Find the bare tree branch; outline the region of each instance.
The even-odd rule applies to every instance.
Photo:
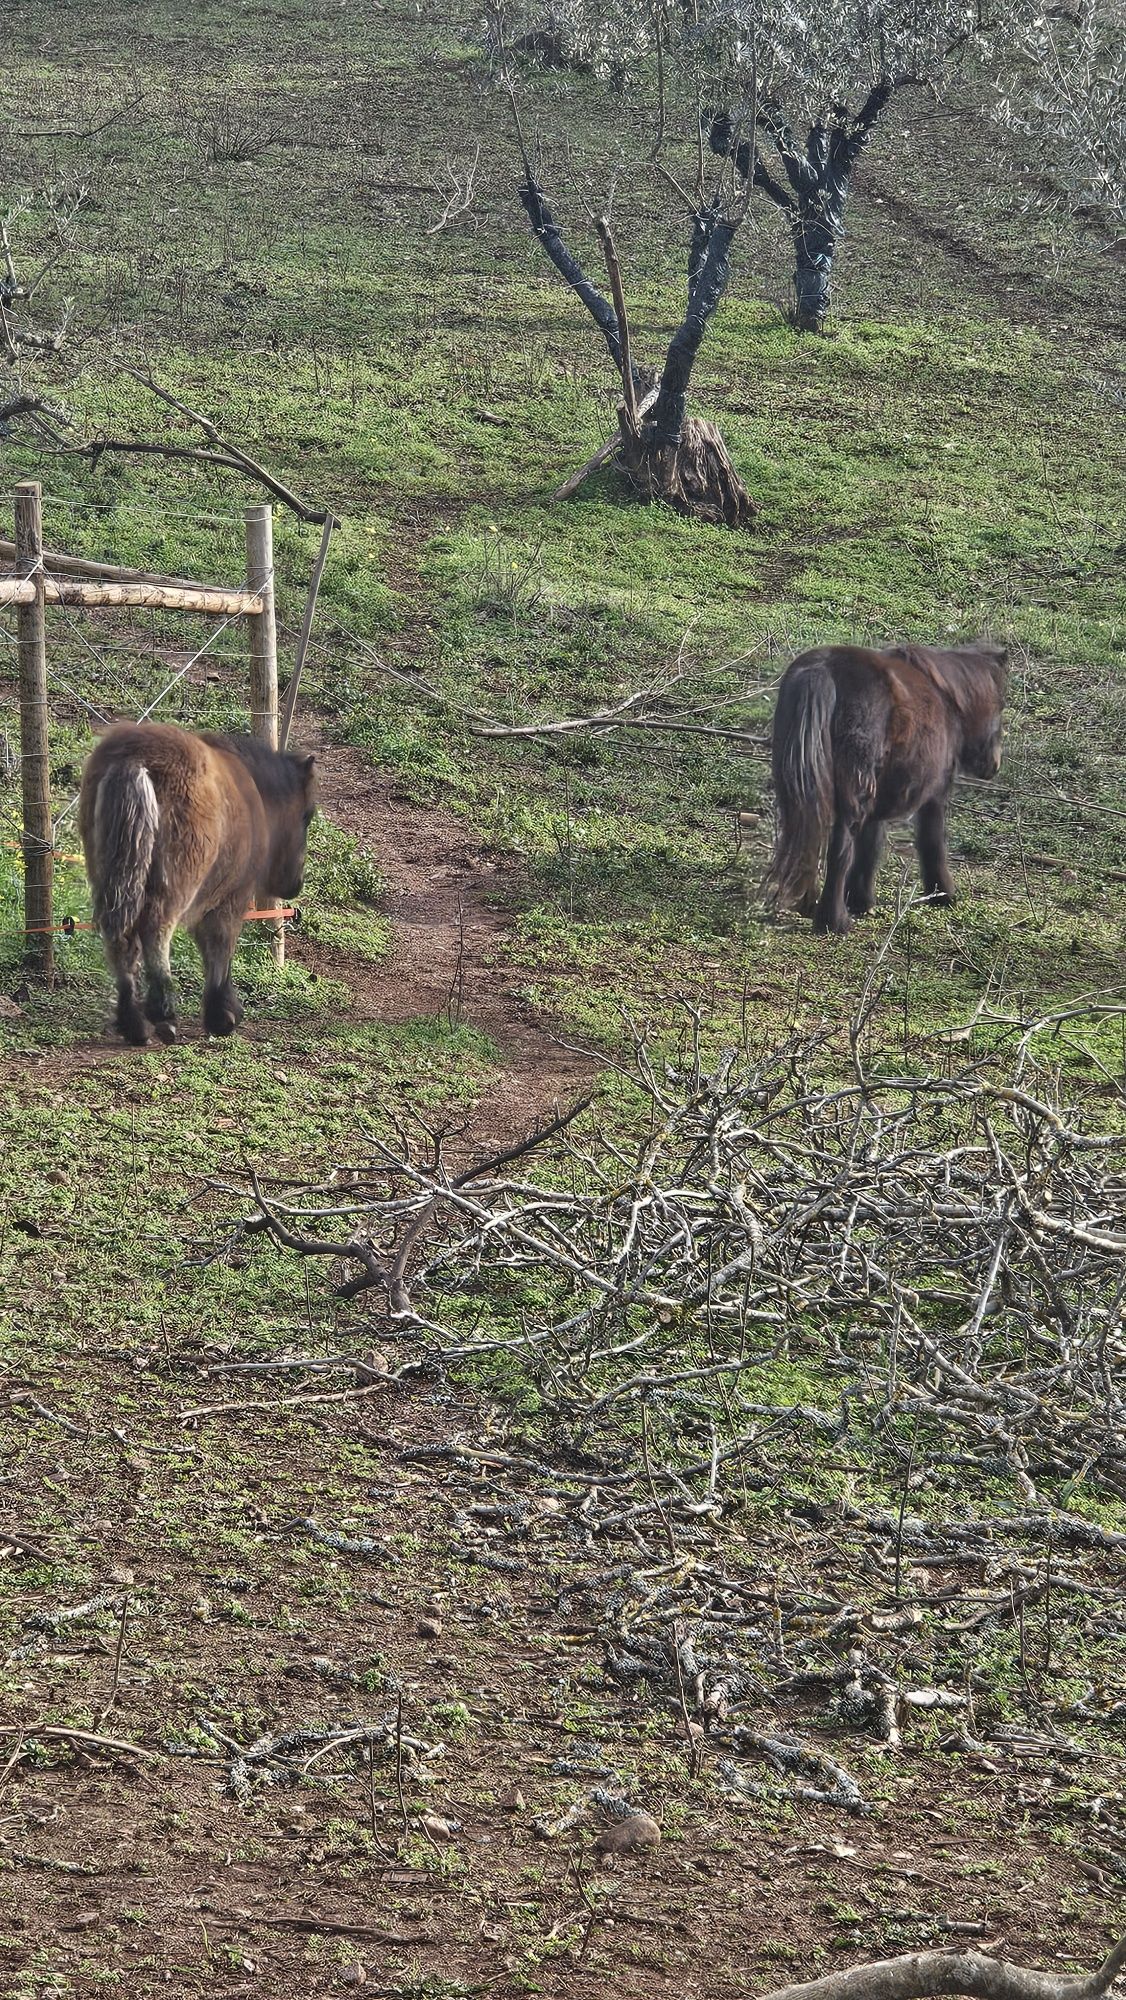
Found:
[[[1126,1939],[1116,1947],[1094,1974],[1078,1977],[1031,1970],[983,1954],[929,1951],[853,1967],[762,1995],[759,2000],[930,2000],[930,1996],[951,1995],[968,1996],[968,2000],[1102,2000],[1126,1966]]]
[[[211,456],[153,443],[129,443],[123,440],[98,440],[87,448],[93,457],[110,450],[117,452],[140,451],[178,457],[195,456],[208,462],[234,467],[252,478],[303,520],[323,525],[329,517],[329,510],[309,505],[240,447],[224,437],[212,419],[183,401],[156,380],[150,372],[122,363],[121,372],[131,377],[201,430],[213,448]]]

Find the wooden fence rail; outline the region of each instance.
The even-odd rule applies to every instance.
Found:
[[[190,611],[210,615],[259,617],[263,611],[263,601],[258,592],[217,587],[157,585],[151,583],[95,581],[52,575],[44,570],[41,579],[0,578],[0,604],[28,605],[41,596],[47,604],[99,607],[115,606]]]
[[[52,575],[72,576],[121,582],[136,582],[190,590],[198,587],[192,579],[146,570],[141,570],[63,553],[44,548],[42,558],[45,569]],[[0,561],[14,561],[17,553],[15,542],[0,536]]]

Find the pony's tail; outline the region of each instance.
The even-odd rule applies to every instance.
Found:
[[[834,790],[830,729],[836,702],[836,685],[822,658],[817,656],[788,670],[781,687],[773,725],[772,763],[777,815],[774,853],[764,886],[768,902],[777,909],[811,914],[816,901],[821,860],[832,817]]]
[[[93,848],[91,872],[94,918],[108,946],[126,940],[135,932],[143,912],[160,821],[160,809],[151,777],[143,762],[125,761],[112,765],[99,782],[93,814]]]

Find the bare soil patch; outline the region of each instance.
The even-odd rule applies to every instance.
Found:
[[[888,1762],[873,1811],[858,1818],[827,1807],[739,1802],[717,1781],[715,1753],[691,1781],[678,1715],[607,1676],[583,1586],[628,1548],[588,1548],[554,1524],[534,1481],[489,1467],[489,1407],[440,1388],[386,1384],[345,1409],[220,1417],[185,1426],[177,1409],[236,1391],[201,1376],[208,1358],[178,1355],[146,1381],[145,1450],[119,1448],[104,1430],[64,1447],[71,1474],[67,1532],[90,1554],[110,1608],[46,1635],[26,1627],[16,1719],[31,1727],[46,1707],[158,1752],[155,1763],[52,1746],[6,1775],[0,1857],[12,1894],[1,1922],[15,1992],[41,1992],[36,1967],[78,1996],[101,1992],[109,1970],[137,1993],[331,1995],[362,1981],[382,1992],[601,1993],[732,1996],[866,1953],[969,1941],[1047,1964],[1097,1956],[1115,1921],[1115,1888],[1051,1842],[1067,1779],[1048,1758],[937,1759],[911,1744]],[[379,1750],[373,1771],[337,1752],[292,1781],[315,1745],[262,1767],[241,1801],[231,1789],[237,1745],[296,1730],[327,1732],[394,1716],[401,1694],[404,1735],[447,1747],[404,1778],[411,1832],[404,1836],[391,1749]],[[652,1812],[664,1831],[657,1853],[607,1864],[593,1850],[611,1815],[591,1801],[601,1787]],[[331,1464],[333,1492],[316,1510],[323,1528],[370,1538],[367,1552],[314,1546],[294,1514]],[[791,1732],[853,1762],[799,1699],[762,1705],[758,1726]],[[9,1584],[27,1620],[56,1609],[56,1594],[9,1565]],[[47,1473],[62,1441],[37,1431],[27,1453],[26,1472]],[[123,1381],[113,1365],[101,1375],[106,1419]],[[484,1511],[505,1496],[526,1511],[506,1525]],[[131,1612],[117,1663],[117,1608],[128,1590]],[[585,1809],[570,1827],[552,1832],[574,1801]],[[219,1446],[226,1468],[219,1482],[208,1454]],[[421,1812],[450,1830],[427,1836]],[[229,1745],[205,1734],[217,1716]]]

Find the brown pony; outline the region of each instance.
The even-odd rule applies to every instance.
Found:
[[[79,823],[97,926],[117,981],[116,1026],[129,1043],[144,1044],[151,1022],[170,1040],[176,1033],[169,953],[172,935],[179,924],[188,929],[201,952],[205,974],[203,1025],[211,1034],[228,1035],[244,1014],[229,973],[245,912],[262,897],[293,898],[302,888],[308,828],[314,812],[312,756],[277,753],[251,736],[191,733],[172,726],[148,723],[115,725],[102,737],[84,767],[79,800]],[[137,988],[142,957],[148,975],[144,1011],[138,1005]]]
[[[926,896],[937,903],[950,903],[954,893],[946,854],[945,821],[949,793],[958,770],[983,778],[995,776],[1000,764],[1001,714],[1007,683],[1005,648],[982,642],[941,650],[916,645],[879,651],[844,645],[812,650],[794,659],[782,679],[774,720],[772,758],[779,827],[766,887],[775,906],[813,916],[816,932],[845,933],[852,918],[870,912],[886,821],[916,814],[916,842]],[[827,846],[825,886],[818,901],[816,877]]]

